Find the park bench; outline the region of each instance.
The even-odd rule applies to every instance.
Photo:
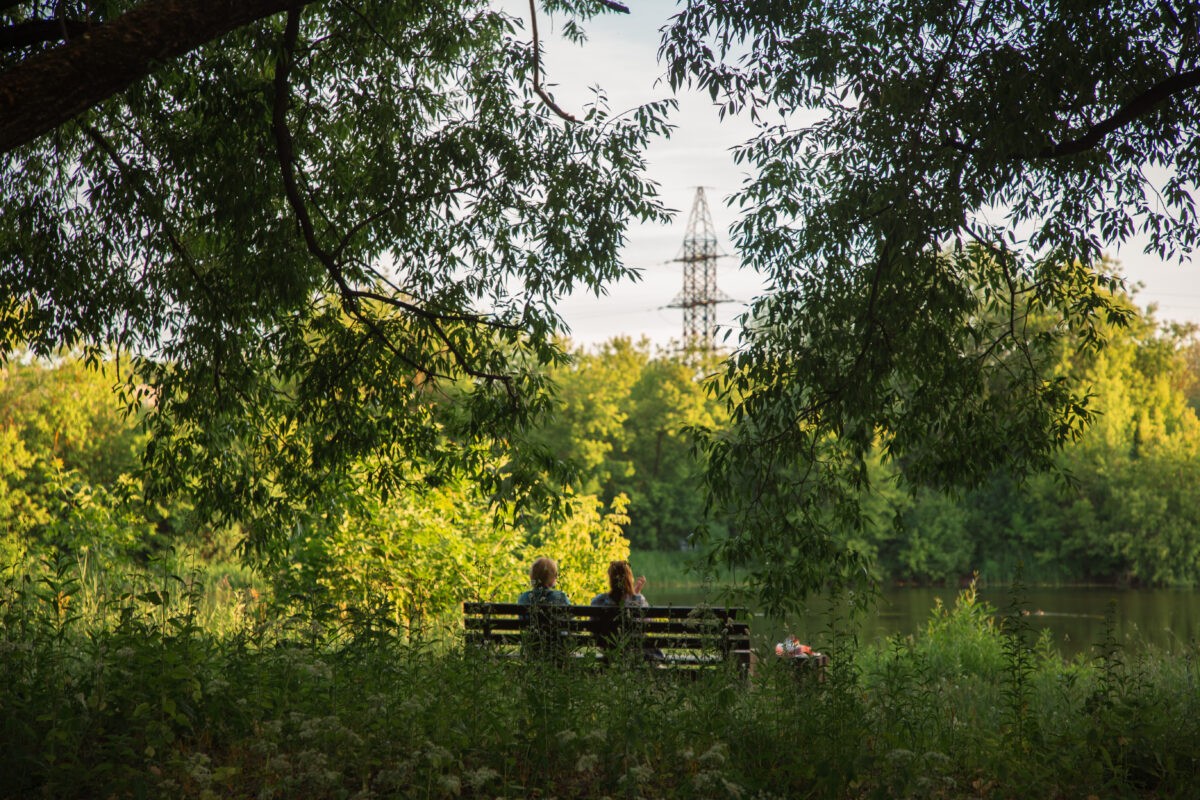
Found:
[[[745,673],[750,667],[750,637],[746,609],[733,608],[662,606],[620,608],[607,606],[522,605],[511,603],[465,602],[463,607],[467,646],[481,648],[503,657],[546,657],[586,664],[607,664],[619,659],[643,663],[658,669],[696,670],[730,664]]]

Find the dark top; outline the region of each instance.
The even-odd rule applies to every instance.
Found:
[[[561,591],[541,586],[537,586],[520,594],[517,600],[517,604],[526,605],[548,604],[555,605],[570,605],[570,601],[567,595]]]
[[[641,593],[624,598],[624,605],[631,607],[647,607],[650,605]],[[596,606],[613,606],[617,605],[610,593],[602,593],[592,599],[591,605]]]

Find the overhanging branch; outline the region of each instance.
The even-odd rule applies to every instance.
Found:
[[[294,145],[286,119],[289,102],[288,85],[292,64],[292,60],[299,32],[299,9],[293,9],[288,12],[285,28],[283,46],[275,67],[272,122],[278,160],[286,197],[299,223],[307,249],[323,266],[337,285],[340,293],[351,312],[357,309],[357,301],[334,257],[323,248],[317,238],[315,228],[299,188],[296,174]]]
[[[1015,154],[1011,157],[1022,161],[1030,158],[1043,159],[1056,159],[1078,154],[1096,148],[1108,134],[1113,133],[1155,110],[1158,106],[1175,96],[1200,86],[1200,68],[1180,73],[1160,82],[1124,103],[1110,116],[1068,140],[1047,146],[1032,155]],[[977,155],[981,149],[976,142],[963,142],[952,136],[942,137],[941,145],[966,155]]]
[[[561,118],[570,122],[578,122],[575,117],[558,106],[553,99],[544,89],[541,84],[540,77],[541,64],[540,59],[540,43],[538,31],[535,0],[529,0],[532,37],[533,58],[532,79],[534,91],[548,108]]]
[[[67,40],[81,36],[92,28],[89,24],[80,20],[66,19],[34,19],[17,23],[0,28],[0,50],[14,50],[34,45]]]
[[[171,249],[187,269],[196,283],[214,306],[219,303],[208,281],[200,273],[192,256],[169,221],[165,203],[155,194],[143,174],[121,156],[117,149],[98,128],[87,124],[83,129],[88,138],[109,158],[125,181],[131,186],[148,218],[157,221],[161,227]]]
[[[299,34],[300,7],[288,10],[283,43],[275,68],[272,122],[277,157],[288,203],[297,219],[307,249],[322,265],[336,285],[346,311],[369,331],[395,356],[431,375],[450,378],[416,364],[394,344],[377,322],[364,312],[361,301],[365,299],[381,302],[404,310],[425,321],[465,373],[476,378],[501,381],[512,397],[514,392],[511,376],[479,370],[471,366],[470,361],[441,326],[450,319],[442,315],[400,300],[352,288],[337,258],[321,245],[297,180],[295,148],[287,122],[287,112],[290,101],[288,84]]]
[[[239,28],[288,9],[297,8],[320,0],[148,0],[114,20],[94,27],[78,38],[30,57],[0,75],[0,153],[8,152],[52,130],[150,74],[162,64]]]
[[[1037,155],[1041,158],[1057,158],[1077,154],[1091,149],[1098,145],[1104,137],[1154,110],[1157,106],[1178,94],[1200,86],[1200,69],[1194,69],[1168,78],[1127,101],[1111,116],[1091,127],[1080,136],[1046,148]]]

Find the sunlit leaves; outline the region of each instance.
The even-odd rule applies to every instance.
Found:
[[[578,350],[571,361],[552,370],[549,376],[556,386],[555,401],[545,422],[533,436],[558,458],[573,465],[578,473],[574,485],[584,492],[595,492],[608,501],[627,494],[630,520],[626,531],[633,547],[641,549],[677,549],[705,524],[702,480],[703,462],[695,457],[692,430],[721,428],[724,424],[721,405],[708,393],[703,376],[716,368],[715,356],[706,361],[651,353],[649,342],[618,338],[590,351]]]
[[[545,407],[544,368],[562,359],[556,301],[575,287],[593,291],[631,274],[617,256],[629,221],[663,218],[654,187],[643,176],[642,152],[649,137],[666,131],[664,102],[613,119],[600,96],[581,124],[564,124],[532,93],[530,43],[520,21],[475,0],[413,4],[314,2],[301,9],[295,47],[285,47],[283,18],[267,19],[192,52],[43,140],[6,155],[0,186],[6,212],[0,222],[0,342],[6,351],[25,341],[39,354],[79,342],[114,349],[133,361],[152,398],[149,423],[157,443],[147,454],[152,489],[192,491],[220,516],[266,513],[262,534],[272,538],[316,486],[367,455],[377,458],[376,486],[395,491],[411,476],[475,470],[497,490],[514,490],[539,470],[517,466],[533,456],[504,450]],[[555,3],[555,9],[586,18],[597,10],[592,3]],[[297,198],[284,193],[287,173],[296,175]]]
[[[513,601],[527,587],[529,564],[538,556],[552,556],[559,564],[559,587],[579,604],[607,588],[605,575],[609,561],[628,557],[628,544],[621,532],[628,520],[621,497],[606,511],[593,495],[572,496],[559,516],[524,519],[519,527],[507,511],[489,506],[488,497],[469,481],[451,480],[434,487],[403,491],[381,499],[360,476],[343,484],[327,483],[324,494],[313,499],[311,513],[297,523],[275,563],[274,582],[278,598],[318,599],[334,608],[375,609],[392,617],[407,633],[416,636],[424,626],[445,622],[460,613],[463,600]]]

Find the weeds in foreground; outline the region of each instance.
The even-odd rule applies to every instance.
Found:
[[[877,647],[839,651],[824,683],[765,656],[751,680],[718,670],[691,681],[663,671],[561,667],[480,657],[461,648],[404,641],[365,613],[266,623],[247,612],[238,626],[205,627],[197,583],[167,576],[109,598],[92,597],[89,613],[81,613],[83,584],[64,570],[37,579],[8,578],[0,604],[0,797],[325,798],[559,797],[564,798],[808,798],[1193,797],[1200,726],[1195,650],[1173,657],[1133,657],[1101,642],[1093,658],[1064,663],[1045,642],[1029,642],[1022,636],[1018,589],[1013,610],[1001,618],[967,589],[952,608],[937,608],[922,633]]]

